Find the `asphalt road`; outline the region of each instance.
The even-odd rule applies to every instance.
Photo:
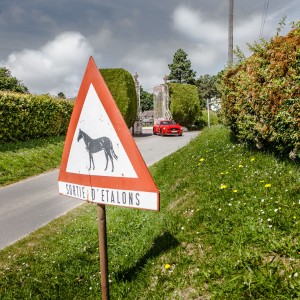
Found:
[[[0,189],[0,250],[13,243],[46,224],[52,220],[64,214],[70,210],[82,204],[82,201],[69,197],[59,195],[57,181],[59,169],[52,171]],[[143,129],[144,136],[134,138],[137,145],[147,165],[151,165],[189,143],[189,141],[197,136],[200,132],[186,132],[180,137],[167,137],[153,136],[150,129]]]

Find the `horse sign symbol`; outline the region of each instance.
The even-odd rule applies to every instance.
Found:
[[[93,154],[98,152],[104,150],[105,155],[106,159],[106,164],[105,171],[107,170],[108,164],[109,159],[110,159],[112,167],[112,172],[114,172],[114,166],[113,159],[118,159],[118,158],[113,149],[113,146],[111,140],[107,137],[102,137],[95,139],[93,139],[83,131],[79,128],[79,133],[77,139],[78,143],[81,139],[83,139],[87,150],[89,155],[89,171],[91,168],[91,164],[93,164],[93,169],[95,169],[94,159],[93,158]]]

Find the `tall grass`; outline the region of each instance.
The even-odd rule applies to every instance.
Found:
[[[215,126],[205,130],[189,145],[157,163],[150,169],[161,192],[161,213],[116,207],[107,207],[107,225],[110,291],[111,299],[300,299],[300,241],[299,237],[300,211],[299,165],[291,162],[278,159],[271,154],[266,154],[250,150],[230,139],[230,134],[223,126]],[[85,204],[54,221],[17,243],[0,252],[0,299],[100,299],[99,263],[96,207],[91,204]]]

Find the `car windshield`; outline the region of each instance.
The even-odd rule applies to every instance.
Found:
[[[161,124],[164,125],[172,125],[177,124],[173,121],[162,121]]]

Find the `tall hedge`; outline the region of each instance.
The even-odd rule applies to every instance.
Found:
[[[196,122],[200,115],[201,111],[199,99],[196,86],[187,84],[169,83],[170,106],[170,110],[172,114],[174,120],[184,126],[190,128]]]
[[[252,46],[254,54],[237,67],[229,69],[224,76],[222,102],[222,109],[226,124],[230,127],[237,137],[242,141],[255,144],[259,148],[270,148],[279,150],[282,153],[289,154],[291,158],[296,158],[300,153],[300,35],[300,28],[295,28],[286,36],[276,36],[268,42],[263,42]]]
[[[66,133],[69,123],[70,117],[73,107],[73,103],[65,100],[60,100],[48,95],[19,94],[8,92],[0,92],[0,142],[22,141],[32,139],[58,135]]]
[[[58,99],[49,95],[42,95],[20,94],[9,92],[4,92],[0,91],[0,142],[22,141],[37,138],[41,138],[47,136],[54,136],[66,133],[69,123],[71,114],[73,109],[74,103],[66,100]],[[131,127],[135,122],[137,111],[137,96],[134,81],[130,73],[122,69],[102,69],[101,73],[117,104],[123,116],[128,127]]]
[[[115,69],[99,69],[119,109],[128,127],[128,128],[132,127],[136,119],[137,111],[137,96],[136,92],[135,85],[132,75],[127,71],[121,68]]]

